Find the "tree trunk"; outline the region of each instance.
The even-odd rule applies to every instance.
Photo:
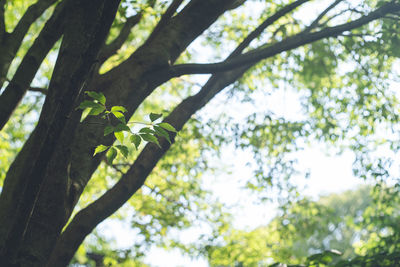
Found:
[[[56,156],[61,156],[64,165],[68,165],[70,156],[69,145],[73,140],[73,135],[66,136],[63,131],[74,109],[77,99],[92,68],[98,53],[108,33],[120,2],[103,0],[104,1],[91,0],[83,2],[72,0],[67,2],[66,11],[69,15],[66,21],[66,27],[62,44],[49,88],[49,93],[46,99],[38,124],[27,145],[21,151],[21,155],[12,165],[6,179],[1,197],[0,216],[1,233],[0,238],[0,261],[7,266],[43,266],[66,221],[63,202],[66,196],[68,181],[66,176],[55,181],[58,186],[53,193],[51,201],[46,205],[57,206],[57,212],[40,219],[43,224],[37,221],[37,217],[32,215],[40,190],[47,180],[52,179],[51,159]],[[41,225],[34,234],[27,229],[30,224]],[[32,247],[29,241],[33,238],[39,238],[41,242]],[[70,130],[73,132],[79,120],[75,124]],[[47,227],[54,229],[54,231],[48,231]]]

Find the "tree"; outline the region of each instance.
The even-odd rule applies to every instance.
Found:
[[[353,245],[356,241],[367,240],[370,235],[376,231],[361,233],[362,215],[365,214],[367,208],[374,208],[370,194],[371,188],[367,187],[362,187],[354,191],[348,191],[338,194],[332,194],[322,197],[317,202],[305,198],[290,204],[289,208],[283,207],[283,214],[277,216],[268,224],[249,231],[231,229],[224,234],[224,246],[209,247],[209,259],[212,266],[231,266],[241,262],[244,266],[254,266],[276,262],[281,262],[289,264],[304,264],[310,255],[330,250],[339,251],[344,259],[350,259],[356,256]]]
[[[384,184],[378,184],[374,187],[364,186],[354,190],[349,190],[339,194],[330,194],[322,197],[315,201],[305,198],[290,204],[290,208],[282,207],[282,214],[277,216],[266,225],[261,226],[249,231],[230,229],[223,233],[223,241],[217,239],[215,244],[208,247],[207,251],[210,265],[215,266],[266,266],[272,262],[280,262],[290,264],[301,264],[324,253],[336,253],[328,266],[348,266],[343,264],[351,260],[354,267],[369,261],[372,266],[390,266],[396,263],[389,260],[391,255],[398,251],[398,235],[396,231],[399,218],[395,208],[398,204],[399,198],[397,187],[391,187]],[[374,259],[373,255],[379,255],[381,258]],[[383,260],[390,261],[385,265]]]
[[[34,128],[20,150],[17,142],[1,142],[19,154],[4,155],[4,162],[12,162],[2,170],[4,180],[0,201],[0,262],[6,266],[67,266],[79,246],[98,224],[113,214],[143,186],[148,176],[167,152],[173,148],[167,139],[175,140],[174,128],[180,132],[193,115],[225,88],[234,83],[240,89],[250,82],[255,74],[277,84],[280,79],[297,86],[305,92],[307,120],[290,121],[268,115],[262,121],[256,116],[249,119],[246,127],[236,127],[234,133],[239,147],[253,149],[259,161],[268,150],[267,164],[272,168],[265,170],[265,161],[249,187],[270,186],[276,175],[291,167],[284,155],[298,147],[298,140],[309,137],[345,144],[365,156],[370,144],[375,142],[374,133],[385,125],[391,128],[398,120],[397,100],[383,81],[390,76],[390,69],[398,53],[398,16],[400,8],[398,1],[364,1],[358,5],[339,0],[333,2],[320,12],[311,22],[302,20],[293,14],[300,8],[313,10],[308,0],[286,1],[267,1],[258,4],[266,10],[255,20],[244,11],[253,1],[222,0],[124,1],[91,0],[83,1],[66,0],[12,1],[1,0],[0,5],[0,59],[1,69],[0,124],[4,138],[21,130],[23,136],[27,128],[13,129],[13,114],[21,116],[24,98],[28,91],[40,91],[46,95]],[[125,118],[136,116],[141,104],[151,105],[145,100],[153,93],[160,92],[167,81],[175,86],[169,91],[186,97],[171,110],[162,122],[174,126],[156,140],[147,135],[148,142],[132,163],[125,167],[117,182],[103,194],[71,217],[80,197],[108,151],[92,155],[99,144],[111,146],[117,137],[122,146],[125,141],[120,133],[128,129],[114,129],[114,135],[105,135],[106,126],[116,127],[121,116],[105,120],[101,115],[103,111],[92,109],[91,115],[81,123],[82,110],[78,108],[85,99],[85,92],[96,92],[101,99],[92,103],[105,104],[109,108],[117,106],[126,108]],[[219,49],[233,48],[223,61],[212,63],[190,63],[195,56],[187,48],[200,36],[206,36],[209,46]],[[212,74],[196,94],[178,82],[181,76],[190,74]],[[349,60],[361,66],[354,71],[343,69],[343,64]],[[44,79],[47,88],[32,86],[36,75],[36,80]],[[376,170],[360,158],[361,167],[367,166],[366,174]],[[167,91],[163,91],[160,108],[167,100]],[[177,156],[187,152],[175,150]],[[135,27],[134,36],[130,35],[131,28]],[[231,90],[235,94],[240,95],[240,90]],[[185,137],[190,139],[195,130]],[[53,68],[51,61],[57,57]],[[344,115],[346,122],[339,121]]]

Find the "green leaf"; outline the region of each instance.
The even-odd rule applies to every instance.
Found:
[[[140,136],[136,134],[134,134],[130,136],[131,143],[132,142],[135,146],[137,150],[139,146],[141,142],[141,140],[142,140]]]
[[[117,150],[113,147],[112,147],[107,151],[106,155],[107,161],[110,164],[112,164],[113,161],[117,155]]]
[[[163,122],[164,123],[160,123],[156,125],[159,126],[165,129],[166,130],[173,132],[177,133],[175,132],[177,132],[176,130],[171,124]]]
[[[170,137],[167,131],[166,131],[162,128],[158,126],[154,126],[155,133],[159,136],[166,138],[166,139],[170,144],[171,142]]]
[[[143,138],[142,139],[148,142],[154,143],[158,145],[160,148],[160,145],[157,138],[153,135],[149,134],[144,133],[146,134],[141,134],[139,135]]]
[[[95,150],[94,154],[92,155],[95,156],[97,154],[102,152],[108,149],[110,147],[108,146],[102,145],[98,145]]]
[[[92,108],[87,108],[83,110],[81,117],[80,122],[83,122],[87,116],[88,116],[91,111]]]
[[[78,109],[82,109],[91,108],[98,107],[99,105],[99,104],[92,101],[84,100],[86,101],[81,102],[78,108]]]
[[[100,105],[96,106],[98,107],[93,107],[89,113],[88,115],[93,115],[95,116],[101,114],[105,109],[105,107]]]
[[[125,117],[121,112],[117,111],[111,111],[112,114],[119,120],[123,123],[126,124],[126,120]]]
[[[114,106],[111,108],[111,112],[120,112],[124,113],[127,112],[126,108],[122,106]]]
[[[124,157],[127,158],[129,153],[128,147],[127,147],[123,145],[116,145],[115,147],[119,150]]]
[[[106,101],[106,99],[103,93],[100,93],[92,91],[88,91],[86,92],[88,96],[96,100],[103,105],[105,105]]]
[[[117,132],[121,131],[125,131],[130,132],[130,128],[125,124],[121,123],[119,124],[115,127],[115,131]]]
[[[114,132],[114,135],[119,142],[122,143],[123,143],[124,137],[124,136],[123,132]]]
[[[151,129],[146,127],[141,129],[140,128],[139,133],[144,133],[154,135],[155,133],[156,132]]]
[[[106,126],[104,130],[104,136],[111,134],[110,133],[114,132],[114,127],[112,126]]]
[[[150,113],[149,117],[152,122],[153,122],[162,117],[162,114]]]

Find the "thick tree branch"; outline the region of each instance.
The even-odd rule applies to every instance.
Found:
[[[2,42],[4,37],[6,33],[5,22],[5,8],[6,0],[0,0],[0,42]]]
[[[96,169],[101,159],[93,156],[93,148],[100,143],[111,144],[113,139],[103,135],[104,125],[91,124],[98,121],[92,117],[86,122],[79,124],[79,112],[74,112],[64,128],[63,136],[58,145],[57,154],[52,156],[46,176],[46,181],[43,186],[33,212],[31,221],[28,227],[24,245],[26,249],[33,251],[29,255],[47,255],[53,247],[52,238],[59,236],[59,231],[66,223],[85,186]],[[172,62],[190,43],[214,22],[231,5],[232,0],[197,0],[191,2],[181,11],[169,21],[168,26],[163,29],[152,42],[146,42],[141,48],[137,49],[132,57],[118,68],[89,82],[87,90],[95,90],[103,92],[106,96],[108,105],[124,105],[128,110],[125,117],[130,117],[142,102],[156,87],[143,77],[144,72],[152,68],[165,58],[170,58]],[[13,176],[7,175],[6,180],[15,180]],[[62,182],[68,180],[67,190]],[[70,136],[74,136],[72,142]],[[15,165],[20,162],[20,158]]]
[[[30,27],[43,13],[46,10],[53,4],[58,0],[40,0],[29,7],[20,20],[10,35],[10,42],[16,47],[13,49],[18,49],[23,39],[28,31]]]
[[[62,265],[68,262],[74,253],[76,248],[98,223],[110,215],[118,209],[119,205],[112,201],[103,201],[103,203],[107,205],[106,203],[115,207],[109,214],[96,214],[102,218],[97,217],[89,211],[86,217],[85,215],[86,209],[76,217],[64,233],[62,238],[59,242],[53,254],[49,265]],[[188,115],[182,119],[172,123],[178,128],[182,126],[193,113],[204,105],[216,94],[228,85],[240,77],[252,65],[247,65],[243,67],[227,73],[214,75],[196,96],[189,98],[176,108],[168,118],[175,118],[173,117],[184,114]],[[290,8],[286,8],[268,20],[259,27],[245,39],[239,49],[237,49],[231,54],[240,52],[243,49],[269,25],[294,8],[296,7],[292,4]],[[124,196],[118,196],[122,198],[129,198],[141,185],[140,181],[133,191]],[[151,159],[155,165],[159,158],[153,155],[145,158]],[[190,111],[184,112],[182,107],[186,105],[193,109]],[[141,166],[140,160],[138,159],[133,166]],[[98,203],[96,200],[96,204],[87,208],[89,209],[94,208]],[[119,202],[121,206],[126,200],[124,199]],[[91,218],[92,222],[87,222],[87,219]],[[164,144],[164,148],[169,145],[168,144]],[[132,168],[124,177],[130,172],[132,172]],[[143,179],[147,177],[146,173]],[[296,4],[300,4],[299,0]],[[150,173],[152,166],[149,171]]]
[[[120,49],[127,39],[130,33],[132,28],[139,23],[140,19],[142,18],[142,14],[140,13],[135,15],[128,18],[120,32],[118,36],[110,43],[104,46],[100,52],[98,57],[100,62],[100,65],[104,63],[108,58],[117,53],[118,50]]]
[[[0,203],[6,207],[6,212],[12,208],[6,204],[13,206],[12,215],[6,213],[7,220],[11,220],[11,227],[7,229],[6,238],[0,240],[1,255],[0,260],[6,266],[17,264],[16,257],[21,251],[22,241],[25,237],[26,230],[28,225],[49,164],[52,157],[57,151],[58,143],[66,123],[75,106],[75,102],[88,76],[99,51],[109,31],[119,5],[119,1],[100,0],[87,0],[83,1],[71,1],[68,10],[68,17],[63,40],[52,78],[49,87],[49,94],[46,98],[40,118],[32,139],[31,158],[26,160],[19,166],[22,170],[21,174],[27,182],[17,189],[21,197],[17,203]],[[36,266],[42,266],[43,258],[39,258],[35,253],[25,255],[26,259],[36,258]],[[61,194],[66,191],[67,179],[58,182],[65,185],[65,190],[57,193]],[[47,248],[30,248],[34,251]],[[19,254],[19,258],[25,258]],[[54,98],[50,96],[59,96]],[[22,265],[19,261],[18,265]]]
[[[183,0],[173,0],[172,2],[165,12],[162,16],[160,20],[152,32],[148,39],[152,39],[162,28],[166,26],[169,20],[170,20],[181,4],[182,4]]]
[[[164,139],[160,139],[161,149],[153,144],[147,144],[134,163],[131,167],[114,186],[97,200],[76,214],[76,215],[62,234],[52,254],[47,266],[66,266],[73,256],[76,250],[87,235],[102,221],[114,213],[144,184],[145,180],[157,163],[168,150],[171,145]],[[172,125],[179,131],[195,112],[200,109],[219,92],[228,85],[236,80],[250,67],[248,66],[227,73],[214,75],[203,87],[196,95],[187,98],[178,105],[165,120]],[[172,132],[170,136],[174,137]]]
[[[148,144],[139,156],[128,172],[124,173],[120,181],[109,191],[96,201],[78,213],[64,232],[55,249],[52,254],[49,266],[56,265],[62,266],[68,263],[83,240],[99,223],[108,217],[120,207],[143,185],[147,177],[156,164],[169,148],[170,144],[164,140],[159,140],[162,145],[162,150],[151,144]],[[191,116],[213,98],[219,92],[242,76],[244,72],[250,68],[253,64],[249,64],[225,73],[214,74],[196,95],[188,98],[178,105],[170,115],[165,120],[173,125],[177,130],[181,129]],[[253,31],[232,53],[228,58],[232,57],[243,49],[267,27],[278,19],[306,1],[298,1],[295,5],[291,5],[290,8],[284,8],[275,15],[268,19]]]
[[[27,52],[13,77],[3,92],[0,96],[0,130],[2,129],[21,100],[29,87],[37,72],[42,62],[48,53],[60,37],[62,34],[65,16],[65,5],[62,1],[55,9],[52,15],[45,25],[41,32]]]
[[[164,140],[159,140],[162,145],[162,150],[151,144],[147,145],[129,170],[113,188],[108,191],[100,198],[86,208],[80,211],[73,219],[60,238],[47,266],[63,266],[67,264],[72,257],[78,247],[87,235],[102,221],[113,213],[129,199],[144,183],[146,178],[156,164],[166,152],[170,145]],[[246,70],[252,66],[255,62],[250,62],[232,70],[215,74],[211,78],[198,94],[188,98],[178,105],[166,120],[173,125],[179,130],[190,117],[194,113],[203,106],[214,96],[224,88],[239,78]]]
[[[393,2],[391,2],[384,5],[371,13],[356,20],[336,26],[326,28],[317,32],[310,33],[308,32],[303,32],[288,38],[278,43],[264,47],[259,48],[231,59],[219,63],[205,64],[183,64],[170,67],[166,72],[169,72],[169,77],[176,77],[188,74],[206,74],[226,71],[246,64],[250,64],[276,55],[284,51],[286,51],[329,37],[334,37],[343,33],[359,27],[384,16],[389,13],[400,11],[400,5]]]
[[[40,0],[29,7],[17,24],[12,33],[8,33],[5,28],[4,30],[3,37],[0,43],[0,87],[2,87],[5,80],[11,64],[18,51],[22,44],[22,42],[28,31],[33,22],[40,17],[46,9],[50,7],[57,0]]]
[[[129,58],[102,76],[104,80],[113,79],[117,76],[125,76],[130,75],[129,79],[138,79],[132,77],[132,66],[139,64],[144,73],[146,71],[143,67],[149,66],[152,61],[151,69],[166,67],[175,61],[188,45],[204,31],[214,22],[218,19],[218,17],[228,10],[231,5],[233,0],[207,0],[197,1],[191,1],[176,15],[165,21],[166,25],[160,28],[157,33],[151,34],[153,38],[148,38],[143,45],[136,50]],[[146,54],[146,59],[143,58]]]

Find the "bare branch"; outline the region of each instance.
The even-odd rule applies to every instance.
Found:
[[[29,87],[28,90],[34,92],[39,92],[45,95],[47,95],[48,91],[46,88],[34,87]]]
[[[98,57],[100,62],[100,65],[105,62],[108,58],[117,53],[118,50],[120,49],[127,39],[130,33],[132,28],[139,23],[140,19],[142,18],[142,14],[140,13],[135,15],[128,18],[124,25],[119,34],[112,42],[107,45],[106,44],[100,52]]]
[[[18,49],[23,39],[28,31],[30,27],[43,13],[46,10],[53,4],[58,1],[56,0],[39,0],[39,1],[29,7],[17,24],[13,31],[10,35],[10,41],[15,47],[15,49]]]
[[[341,2],[344,0],[337,0],[334,2],[329,6],[322,12],[320,14],[305,30],[305,32],[309,32],[310,31],[318,26],[322,18],[331,10]]]
[[[0,96],[0,130],[3,128],[14,110],[23,97],[25,93],[32,81],[43,60],[59,38],[60,38],[63,30],[63,21],[66,13],[64,9],[65,4],[62,1],[55,9],[52,15],[45,25],[41,32],[27,52],[12,79],[7,86],[4,91]]]
[[[291,4],[284,7],[275,13],[275,14],[268,18],[253,31],[248,35],[232,53],[229,57],[233,57],[238,55],[242,53],[245,48],[256,38],[268,27],[274,23],[279,19],[285,15],[292,11],[299,6],[311,0],[299,0],[297,1],[296,1]]]
[[[336,18],[341,16],[346,13],[352,12],[354,13],[353,9],[347,9],[343,10],[334,14],[331,16],[326,18],[325,21],[319,23],[321,24],[317,25],[318,27],[322,27],[326,25],[331,21]],[[360,12],[357,13],[359,14],[366,15]]]
[[[400,10],[400,4],[396,4],[391,2],[384,5],[371,13],[356,20],[347,23],[332,27],[328,27],[320,31],[311,33],[307,32],[302,32],[286,39],[278,43],[264,47],[264,46],[223,62],[207,64],[183,64],[170,67],[166,72],[169,72],[170,77],[175,77],[188,74],[206,74],[226,71],[246,64],[251,64],[276,55],[284,51],[286,51],[329,37],[334,37],[343,33],[359,27],[384,16],[389,13],[395,12]]]

